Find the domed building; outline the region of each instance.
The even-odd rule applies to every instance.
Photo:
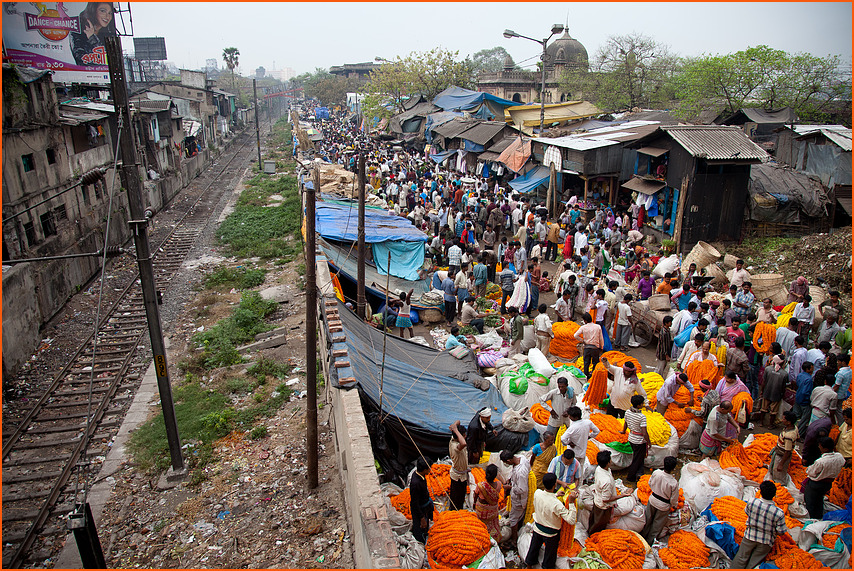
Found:
[[[580,71],[585,72],[589,70],[588,52],[581,42],[571,37],[566,28],[564,34],[549,43],[546,50],[546,87],[544,97],[545,103],[558,103],[578,98],[577,95],[560,92],[559,81],[565,71]],[[508,55],[505,59],[503,71],[481,74],[478,78],[477,89],[497,96],[524,104],[538,102],[542,76],[539,71],[516,70],[512,57]]]

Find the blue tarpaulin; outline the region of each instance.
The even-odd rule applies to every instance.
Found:
[[[550,173],[549,169],[541,165],[522,176],[515,179],[509,182],[510,187],[515,191],[521,193],[527,193],[531,192],[540,186],[549,183]]]
[[[372,243],[394,241],[425,242],[429,239],[426,234],[419,230],[407,219],[397,216],[391,216],[383,211],[365,211],[365,243]],[[355,205],[350,207],[324,203],[316,203],[316,229],[321,236],[327,239],[348,242],[355,242],[358,238],[358,210]]]
[[[464,151],[479,153],[485,151],[484,146],[473,142],[468,140],[464,140]]]
[[[441,111],[428,115],[425,120],[424,129],[425,137],[428,143],[432,143],[433,139],[432,133],[432,129],[449,121],[456,117],[463,116],[463,112],[445,111]]]
[[[375,266],[381,275],[390,274],[408,280],[419,280],[418,271],[424,263],[425,251],[425,242],[390,241],[371,243]],[[389,253],[391,253],[390,271],[387,267],[389,259]]]
[[[518,105],[518,103],[483,92],[473,91],[454,86],[451,86],[440,93],[435,97],[432,103],[437,106],[445,110],[470,110],[480,107],[484,102],[495,104],[500,107],[509,107]]]
[[[451,156],[456,154],[458,150],[452,150],[448,151],[444,151],[436,154],[429,155],[430,158],[437,163],[441,163]]]

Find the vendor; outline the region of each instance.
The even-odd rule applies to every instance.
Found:
[[[684,372],[680,373],[673,372],[666,380],[656,395],[656,406],[655,411],[660,414],[664,415],[669,404],[675,402],[674,398],[677,391],[682,387],[686,387],[690,393],[690,402],[694,403],[694,388],[688,377]]]
[[[719,454],[722,450],[724,443],[731,444],[737,442],[737,435],[741,430],[739,426],[730,414],[733,407],[731,401],[723,401],[721,404],[713,408],[709,414],[704,431],[702,432],[699,446],[704,458],[713,458]],[[731,425],[734,429],[736,433],[736,438],[731,438],[726,436],[726,431],[727,425]]]
[[[492,412],[489,407],[485,407],[476,414],[471,421],[466,432],[469,464],[478,464],[485,448],[486,440],[490,437],[495,435],[495,430],[490,422]]]

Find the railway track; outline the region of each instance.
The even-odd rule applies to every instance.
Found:
[[[56,551],[66,536],[65,516],[74,509],[76,470],[83,469],[96,474],[133,398],[151,358],[149,349],[144,355],[139,349],[147,346],[148,330],[141,289],[137,275],[123,286],[117,300],[103,312],[97,336],[93,333],[81,343],[65,366],[39,385],[48,387],[39,395],[30,395],[34,405],[3,418],[2,473],[3,490],[2,531],[4,568],[21,567]],[[208,223],[220,196],[235,187],[254,151],[254,136],[247,128],[220,158],[178,195],[168,209],[188,205],[166,236],[151,235],[155,280],[158,291],[164,292]]]

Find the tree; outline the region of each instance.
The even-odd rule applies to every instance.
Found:
[[[633,33],[628,35],[610,36],[604,45],[598,49],[589,72],[575,70],[564,73],[559,82],[561,90],[570,93],[573,98],[580,94],[604,109],[615,111],[641,107],[667,107],[672,90],[667,90],[676,68],[677,61],[667,47],[642,34]]]
[[[423,95],[426,99],[431,100],[440,92],[452,85],[470,89],[474,84],[474,77],[469,61],[457,61],[458,52],[452,52],[438,48],[425,52],[413,52],[404,58],[398,57],[392,61],[388,61],[377,70],[372,71],[368,83],[362,88],[367,97],[363,103],[363,111],[367,117],[386,118],[403,111],[403,103],[411,96]]]
[[[791,54],[762,45],[727,55],[706,55],[685,60],[682,71],[675,80],[676,92],[679,102],[676,112],[680,117],[691,118],[706,109],[723,107],[724,112],[731,113],[745,107],[759,107],[770,110],[790,106],[802,120],[821,121],[834,103],[841,98],[850,97],[851,85],[838,74],[842,58],[838,56],[818,57],[804,53]]]
[[[471,55],[469,61],[471,62],[472,72],[476,77],[482,73],[495,73],[503,70],[505,60],[509,55],[505,48],[499,46],[488,49],[481,50]],[[514,65],[514,69],[518,69],[518,66]]]
[[[234,70],[239,64],[239,59],[240,51],[235,47],[228,47],[223,50],[222,56],[226,66],[231,71],[232,79],[232,88],[235,88],[235,77]]]
[[[322,104],[328,106],[339,104],[344,104],[346,101],[346,93],[357,90],[357,82],[352,79],[343,77],[329,73],[326,69],[321,68],[317,68],[314,73],[306,73],[292,79],[298,82],[302,86],[307,97],[313,97],[321,101]]]

